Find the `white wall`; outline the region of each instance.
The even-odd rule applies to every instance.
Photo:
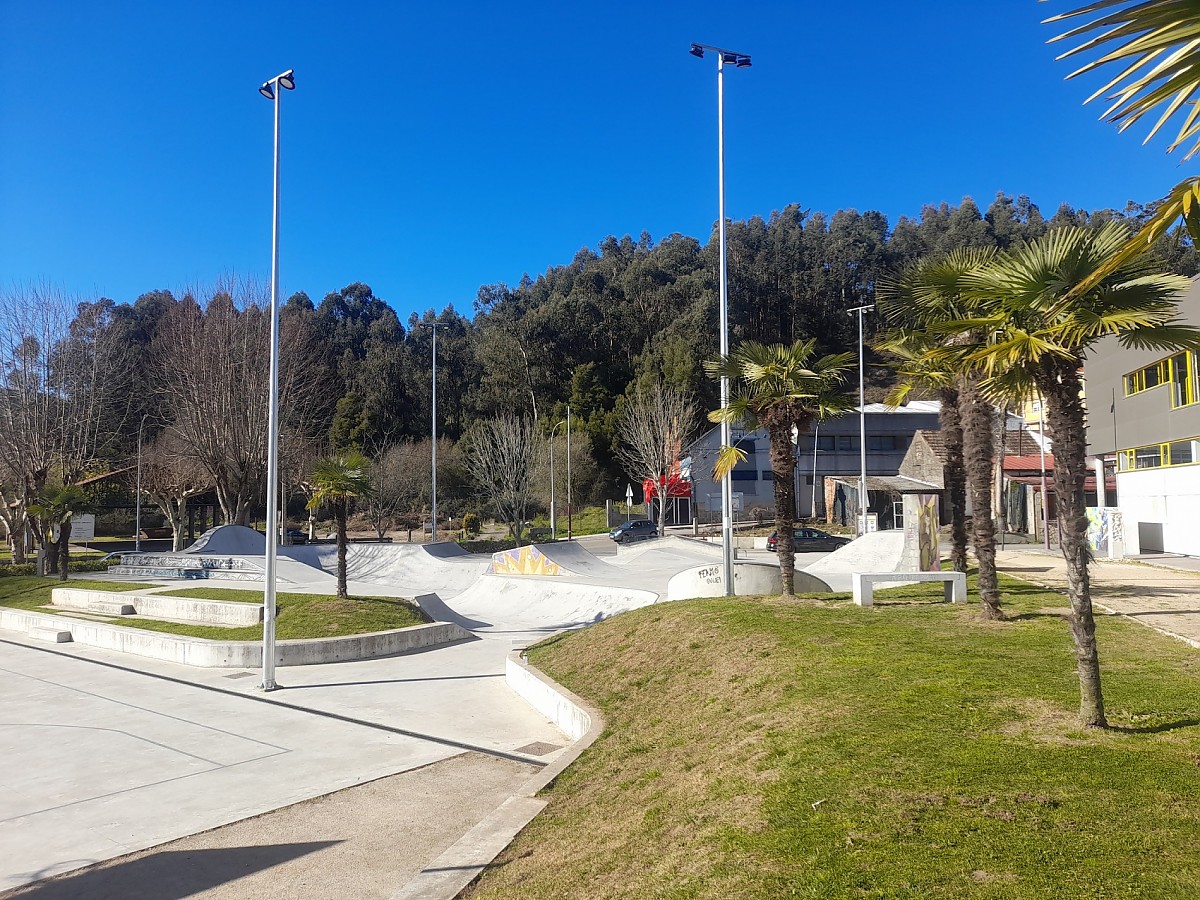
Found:
[[[1139,545],[1139,522],[1157,522],[1162,524],[1164,551],[1200,556],[1200,530],[1197,526],[1197,512],[1200,508],[1200,464],[1177,467],[1117,473],[1119,505],[1123,512],[1126,552],[1131,553],[1144,552]]]

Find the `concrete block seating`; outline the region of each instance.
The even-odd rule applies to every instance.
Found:
[[[966,575],[960,572],[889,572],[885,573],[853,573],[853,603],[862,606],[873,606],[874,585],[878,583],[903,582],[945,582],[945,600],[956,603],[965,603],[967,599]]]

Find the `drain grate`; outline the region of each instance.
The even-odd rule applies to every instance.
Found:
[[[539,741],[517,748],[515,752],[536,756],[544,756],[563,748],[559,745]]]
[[[237,679],[256,676],[254,672],[237,672],[222,676],[228,679]]]

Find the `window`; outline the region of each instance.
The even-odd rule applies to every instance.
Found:
[[[1170,380],[1170,360],[1162,360],[1151,365],[1128,374],[1124,376],[1125,395],[1127,396],[1145,391],[1166,383]]]
[[[1169,443],[1156,444],[1120,451],[1118,455],[1118,468],[1120,472],[1200,463],[1200,439],[1193,438]]]
[[[1195,442],[1189,440],[1174,442],[1168,445],[1168,449],[1169,465],[1175,465],[1188,464],[1196,461]]]
[[[1197,395],[1195,354],[1190,352],[1182,352],[1170,358],[1169,364],[1172,387],[1172,407],[1176,408],[1193,404],[1200,399]]]
[[[834,448],[834,437],[829,435],[825,435],[823,436],[819,436],[818,441],[818,449],[824,451],[832,451]]]
[[[857,448],[857,441],[852,435],[841,435],[837,437],[837,449],[840,451],[849,451]]]
[[[773,470],[768,469],[761,472],[761,480],[766,481],[774,481],[774,475]]]
[[[899,435],[872,435],[868,437],[868,450],[875,452],[894,452],[903,450],[907,447],[907,443],[904,437]]]
[[[758,477],[758,472],[755,470],[742,470],[734,469],[731,473],[731,480],[736,481],[756,481]]]

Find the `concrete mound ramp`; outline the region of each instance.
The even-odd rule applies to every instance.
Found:
[[[868,533],[861,536],[809,566],[804,570],[822,580],[834,591],[847,591],[852,588],[852,573],[881,573],[907,570],[902,564],[905,535],[900,529]]]
[[[574,575],[578,576],[609,577],[613,575],[613,568],[575,542],[555,542],[557,543],[528,545],[493,554],[489,573],[499,575],[546,576]]]
[[[488,567],[487,559],[469,554],[456,544],[441,542],[432,544],[374,543],[350,544],[347,548],[347,578],[353,581],[386,585],[407,589],[417,593],[430,592],[449,597],[467,589]],[[280,554],[328,575],[336,573],[336,545],[321,544],[280,547]]]
[[[722,560],[722,546],[699,540],[669,535],[658,539],[642,541],[628,546],[619,546],[615,564],[621,566],[643,562],[666,565],[678,563],[682,567]]]
[[[265,536],[251,528],[239,525],[220,525],[206,531],[190,546],[181,552],[196,554],[236,555],[265,555]]]
[[[586,625],[626,611],[655,603],[658,599],[656,592],[620,587],[585,584],[550,578],[486,575],[481,577],[468,589],[444,604],[457,616],[453,621],[472,620],[480,624],[471,629],[482,635],[533,632],[550,632]]]

